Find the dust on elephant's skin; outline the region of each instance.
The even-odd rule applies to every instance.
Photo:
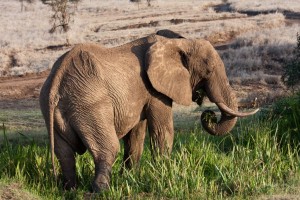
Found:
[[[222,114],[218,123],[212,111],[206,111],[201,117],[203,126],[210,134],[221,135],[230,131],[234,126],[238,116],[245,116],[256,113],[238,113],[237,108],[237,101],[228,81],[223,63],[218,54],[209,42],[205,40],[189,40],[169,30],[162,30],[148,36],[118,47],[106,48],[96,44],[83,44],[77,45],[71,50],[60,57],[55,63],[49,76],[42,87],[40,95],[40,105],[50,137],[52,161],[55,153],[61,165],[65,189],[76,188],[75,159],[75,153],[82,154],[87,150],[92,154],[95,166],[95,174],[92,186],[94,191],[98,192],[109,187],[111,168],[120,149],[119,138],[124,140],[124,166],[130,168],[139,161],[143,150],[146,129],[148,127],[153,155],[160,154],[169,154],[172,149],[174,134],[173,128],[172,101],[184,105],[188,105],[193,101],[201,105],[203,97],[206,96],[219,107]]]

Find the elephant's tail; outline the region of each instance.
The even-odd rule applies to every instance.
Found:
[[[51,82],[49,93],[49,134],[50,140],[51,158],[52,166],[55,179],[57,179],[57,175],[55,167],[55,163],[54,140],[54,113],[59,101],[59,89],[63,75],[68,67],[68,63],[70,59],[68,55],[69,54],[71,53],[67,52],[59,58],[56,62],[53,67],[54,68],[53,75]]]
[[[50,101],[52,100],[50,98],[49,105],[50,103],[49,108],[49,129],[50,143],[51,155],[51,159],[53,171],[55,178],[56,179],[57,179],[57,175],[55,165],[54,155],[55,157],[54,150],[54,111],[56,106],[54,101]]]

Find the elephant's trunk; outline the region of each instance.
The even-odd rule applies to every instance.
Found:
[[[242,113],[238,112],[238,103],[235,95],[228,82],[227,78],[221,78],[215,73],[212,78],[207,82],[205,90],[210,101],[216,103],[221,112],[221,117],[218,122],[216,115],[213,111],[207,110],[202,113],[201,118],[202,125],[207,132],[213,135],[223,135],[227,133],[232,130],[236,123],[238,117],[243,117],[251,115],[257,112],[258,109],[252,112],[246,113]]]
[[[217,118],[215,113],[214,112],[210,110],[207,110],[202,113],[201,118],[202,125],[207,132],[213,135],[223,135],[227,133],[232,130],[232,129],[235,125],[237,120],[237,117],[229,115],[224,112],[221,111],[221,118],[218,123],[217,120]]]

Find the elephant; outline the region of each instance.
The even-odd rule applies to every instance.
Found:
[[[41,89],[40,96],[40,106],[50,139],[52,165],[55,178],[54,156],[56,155],[60,164],[64,181],[64,189],[76,188],[75,155],[80,155],[88,150],[92,155],[95,166],[95,171],[92,188],[95,193],[109,188],[112,166],[120,149],[119,138],[124,140],[124,166],[130,168],[139,162],[142,153],[147,127],[149,133],[152,155],[169,155],[172,150],[174,135],[172,107],[173,102],[183,105],[189,105],[194,101],[201,105],[204,96],[217,105],[221,113],[219,122],[214,112],[209,110],[202,113],[201,120],[203,128],[212,135],[225,135],[235,126],[238,117],[243,117],[255,114],[259,109],[245,113],[239,112],[236,96],[229,83],[223,62],[214,47],[207,41],[203,39],[187,39],[176,33],[169,30],[164,30],[117,47],[107,48],[92,43],[78,44],[59,58],[54,64],[50,73]]]

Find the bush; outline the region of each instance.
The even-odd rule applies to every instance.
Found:
[[[297,86],[299,89],[300,79],[300,36],[298,33],[297,35],[297,46],[294,51],[294,59],[288,62],[284,68],[284,73],[282,77],[282,80],[287,87],[292,89],[293,90],[297,89]]]
[[[44,2],[42,3],[48,4],[51,6],[53,13],[52,17],[51,15],[52,27],[49,32],[52,33],[53,33],[58,29],[56,28],[61,28],[62,31],[67,32],[69,29],[70,28],[71,16],[74,15],[77,8],[77,5],[80,0],[51,0],[50,4],[48,0],[41,0]],[[70,5],[71,2],[74,6],[72,8]]]
[[[271,120],[273,120],[277,123],[274,123],[274,129],[273,127],[274,132],[278,137],[281,145],[284,146],[292,145],[294,147],[298,147],[300,151],[299,144],[300,146],[300,93],[299,91],[296,95],[289,97],[284,98],[280,100],[273,104],[271,111]]]

